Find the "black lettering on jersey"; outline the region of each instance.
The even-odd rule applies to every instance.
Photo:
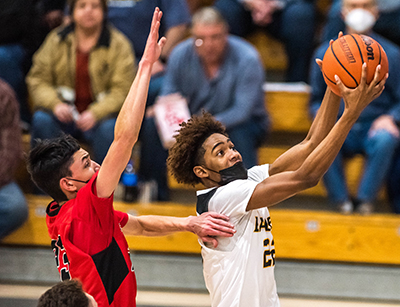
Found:
[[[57,239],[58,240],[52,240],[51,245],[52,248],[55,256],[56,265],[60,275],[60,277],[62,281],[71,279],[71,277],[69,271],[69,262],[66,251],[62,243],[61,237],[59,235]]]
[[[273,239],[271,245],[269,239],[265,239],[263,242],[264,247],[266,247],[266,250],[264,250],[264,261],[263,268],[267,268],[273,266],[275,266],[275,254],[274,241]]]
[[[108,299],[110,306],[113,301],[114,296],[121,284],[129,273],[130,271],[129,267],[128,267],[123,254],[119,246],[113,237],[112,241],[108,247],[104,250],[92,256],[92,258],[97,269],[99,275],[103,283]]]
[[[263,229],[266,231],[271,231],[272,229],[272,224],[270,216],[267,217],[267,219],[265,219],[262,217],[255,216],[255,225],[254,232],[261,232],[262,228]]]

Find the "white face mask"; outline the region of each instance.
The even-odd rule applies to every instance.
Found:
[[[359,33],[364,33],[369,30],[373,27],[376,21],[376,19],[374,15],[370,12],[361,8],[357,8],[359,9],[354,9],[349,12],[345,17],[345,22],[347,26]]]

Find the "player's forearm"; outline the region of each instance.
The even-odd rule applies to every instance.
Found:
[[[274,161],[270,169],[270,176],[281,172],[297,170],[304,162],[310,154],[320,143],[327,135],[334,125],[336,121],[340,104],[340,97],[334,94],[328,89],[327,89],[320,107],[314,120],[306,137],[302,142],[288,150]]]
[[[320,107],[313,122],[307,135],[306,140],[312,141],[316,146],[325,138],[336,122],[339,109],[340,103],[341,98],[335,94],[327,87],[325,94]]]
[[[137,74],[117,118],[114,133],[114,140],[123,139],[127,146],[133,146],[137,140],[142,122],[144,114],[148,92],[148,90],[151,74],[152,63],[141,61],[139,64]]]
[[[319,181],[328,169],[336,157],[340,150],[350,130],[359,116],[345,112],[324,139],[307,158],[299,169],[300,174],[311,181]]]
[[[135,217],[136,223],[131,225],[133,227],[124,227],[124,233],[128,235],[156,236],[166,235],[177,232],[191,231],[189,227],[189,222],[191,217],[178,217],[164,216],[149,215],[145,216],[141,216]]]

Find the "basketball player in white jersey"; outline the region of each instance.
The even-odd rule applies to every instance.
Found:
[[[301,191],[316,185],[334,160],[348,133],[363,109],[382,92],[387,76],[380,83],[380,66],[377,67],[373,81],[367,86],[366,81],[366,66],[364,65],[360,85],[354,89],[347,88],[337,79],[345,104],[345,111],[337,122],[340,97],[327,89],[320,109],[305,139],[300,143],[287,151],[271,164],[256,166],[248,170],[243,167],[241,155],[235,149],[234,145],[226,134],[224,127],[205,111],[201,116],[194,116],[181,126],[174,146],[170,149],[168,163],[170,170],[179,183],[193,184],[202,183],[206,189],[197,192],[197,214],[212,210],[230,216],[230,222],[235,226],[236,234],[229,238],[220,238],[217,249],[202,242],[202,251],[204,278],[211,297],[212,307],[280,307],[274,276],[275,252],[270,215],[267,207],[277,204]]]

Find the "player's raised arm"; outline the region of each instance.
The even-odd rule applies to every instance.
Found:
[[[162,13],[157,7],[154,12],[150,31],[144,52],[138,66],[138,71],[123,105],[117,118],[114,134],[114,140],[100,168],[96,184],[98,197],[109,197],[117,186],[120,176],[129,160],[134,145],[137,141],[144,114],[151,74],[152,65],[156,62],[160,55],[166,40],[164,37],[159,40],[159,30]]]
[[[319,109],[306,137],[303,141],[291,148],[276,159],[270,166],[269,174],[272,175],[286,171],[293,171],[299,168],[312,151],[319,145],[321,141],[325,138],[336,122],[340,104],[340,97],[335,94],[327,87],[320,109]]]
[[[344,113],[321,143],[310,154],[303,163],[297,170],[278,173],[267,178],[256,187],[247,207],[247,210],[273,205],[301,191],[316,185],[328,169],[337,155],[350,130],[360,114],[368,104],[382,93],[387,77],[380,81],[380,66],[378,64],[373,81],[368,85],[366,82],[367,68],[364,63],[360,85],[354,89],[346,88],[338,77],[337,82],[345,102],[345,108]]]
[[[340,97],[333,93],[329,86],[327,88],[320,108],[318,111],[316,116],[313,121],[306,137],[303,141],[290,149],[276,159],[270,167],[269,171],[270,175],[276,174],[283,171],[292,171],[301,166],[304,161],[308,156],[326,136],[332,128],[336,121],[340,105],[341,96]],[[316,59],[316,62],[322,71],[322,59]],[[337,38],[339,38],[344,35],[340,31]],[[334,42],[332,39],[330,45]]]

